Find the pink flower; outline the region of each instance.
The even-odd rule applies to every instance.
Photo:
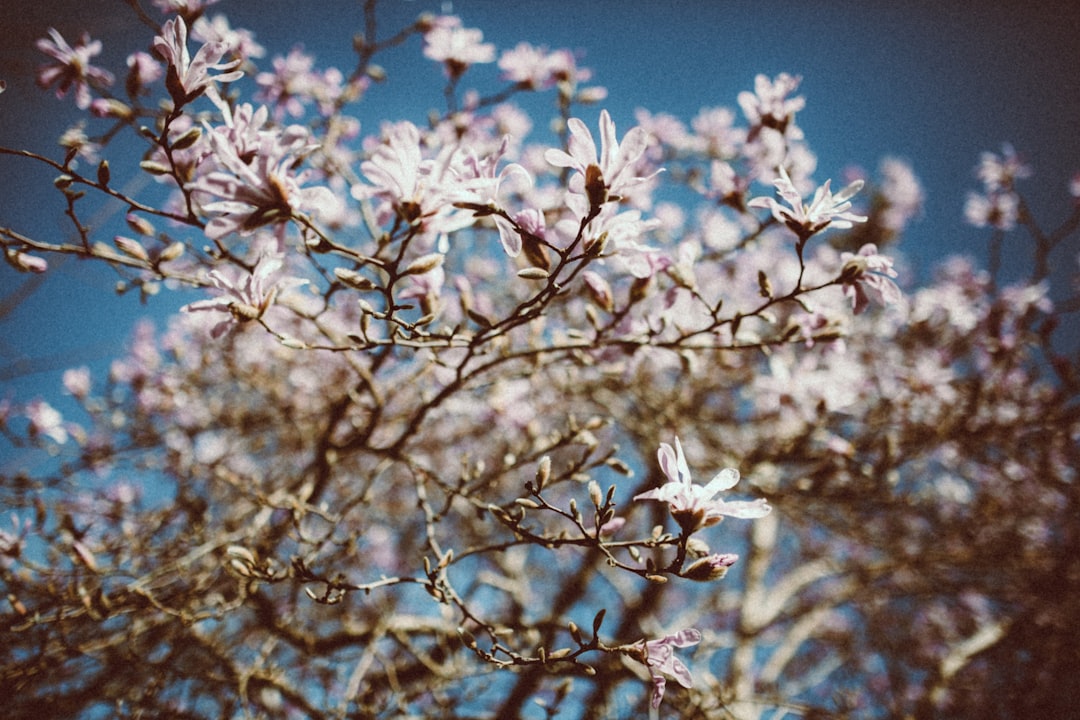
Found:
[[[481,63],[489,63],[495,61],[495,45],[482,42],[483,34],[481,30],[461,27],[461,20],[455,17],[448,16],[439,19],[424,35],[425,44],[423,52],[425,57],[443,63],[448,76],[455,79],[461,76],[470,65]]]
[[[164,13],[169,14],[176,13],[188,18],[192,18],[197,16],[204,12],[206,7],[220,1],[218,0],[152,0],[153,4],[157,7]]]
[[[789,98],[788,96],[797,89],[802,77],[781,73],[771,82],[767,76],[760,74],[756,76],[754,93],[744,91],[738,95],[737,100],[751,126],[771,128],[783,133],[787,130],[796,113],[805,106],[805,100],[801,96]]]
[[[461,190],[449,169],[453,148],[444,148],[436,158],[425,159],[422,154],[420,133],[416,126],[406,121],[388,127],[385,131],[385,139],[372,151],[370,159],[361,164],[361,171],[374,186],[355,185],[350,192],[356,200],[375,198],[381,201],[376,210],[377,221],[383,225],[397,218],[409,224],[419,224],[428,232],[446,232],[473,224],[472,213],[457,212],[451,203],[461,197]]]
[[[65,371],[62,377],[62,381],[65,388],[71,395],[79,399],[84,399],[88,396],[91,389],[91,378],[89,369],[86,367],[72,368]]]
[[[163,69],[161,64],[146,52],[138,51],[128,56],[126,63],[129,69],[125,84],[129,96],[134,97],[142,93],[143,89],[155,82],[163,75]]]
[[[304,146],[306,134],[287,131],[281,134],[256,129],[265,118],[242,107],[236,119],[255,124],[252,132],[244,133],[240,127],[213,130],[209,136],[214,158],[220,169],[208,173],[188,185],[189,189],[209,194],[220,199],[203,205],[205,210],[222,214],[210,220],[205,228],[206,236],[215,240],[233,232],[246,235],[260,227],[284,223],[302,211],[318,211],[332,202],[332,192],[324,187],[301,188],[307,173],[295,173],[296,152]],[[250,147],[242,146],[249,141]]]
[[[969,224],[980,228],[988,226],[1000,230],[1010,230],[1014,228],[1019,215],[1019,198],[1013,191],[991,191],[986,195],[973,192],[969,194],[964,207],[965,218]]]
[[[218,297],[194,302],[181,308],[181,312],[218,312],[228,315],[211,329],[211,337],[218,338],[235,324],[242,324],[262,317],[273,303],[278,293],[282,290],[304,284],[306,281],[294,278],[272,279],[282,266],[281,260],[262,256],[253,272],[235,281],[217,270],[209,272],[210,283],[222,294]]]
[[[101,41],[91,41],[88,35],[84,33],[79,43],[73,49],[63,38],[58,31],[50,27],[49,32],[51,39],[39,39],[36,44],[38,49],[53,58],[55,62],[40,66],[37,76],[37,84],[44,89],[56,83],[56,96],[61,99],[73,87],[77,107],[85,110],[91,105],[90,86],[101,88],[110,86],[115,81],[112,74],[90,64],[90,59],[101,52],[102,46]]]
[[[988,192],[1003,190],[1008,191],[1014,188],[1016,180],[1031,177],[1032,169],[1022,161],[1012,146],[1006,143],[1000,156],[993,153],[985,152],[981,155],[980,161],[976,168],[976,174]]]
[[[897,273],[893,268],[893,262],[889,257],[878,254],[876,244],[868,243],[861,248],[857,254],[842,252],[841,259],[844,264],[841,276],[843,282],[844,294],[852,300],[854,314],[860,314],[867,308],[872,300],[882,305],[898,303],[902,298],[901,290],[891,279],[897,277]]]
[[[740,478],[738,471],[730,468],[722,470],[706,486],[694,485],[678,436],[675,438],[675,450],[667,443],[661,443],[658,453],[659,462],[668,482],[658,488],[635,496],[634,500],[655,500],[668,503],[673,517],[686,534],[720,522],[724,516],[748,519],[763,517],[771,512],[771,508],[763,498],[753,501],[727,501],[712,498],[716,493],[733,488]]]
[[[63,424],[63,419],[61,414],[44,400],[34,400],[25,407],[25,414],[30,423],[30,435],[45,435],[60,444],[66,443],[68,437],[68,433]]]
[[[212,43],[221,45],[226,48],[226,54],[245,60],[251,58],[262,57],[265,53],[265,49],[255,41],[251,32],[243,29],[233,29],[230,25],[228,19],[222,15],[216,15],[212,20],[208,20],[204,17],[200,17],[194,21],[191,30],[191,36],[198,41],[208,44]]]
[[[581,174],[575,178],[581,181],[575,191],[583,191],[589,201],[591,208],[598,210],[602,203],[619,200],[618,192],[654,177],[659,171],[653,173],[646,177],[635,177],[633,166],[643,155],[648,145],[648,136],[644,129],[637,127],[631,129],[625,136],[621,145],[616,138],[616,127],[605,109],[600,117],[601,142],[599,156],[593,137],[585,124],[579,118],[572,118],[567,122],[570,133],[568,152],[558,149],[548,149],[545,153],[546,162],[557,167],[573,168]]]
[[[192,60],[187,47],[187,25],[181,16],[165,22],[161,36],[155,37],[153,47],[159,56],[168,63],[166,86],[177,107],[193,101],[208,90],[214,92],[212,82],[231,82],[243,76],[243,72],[235,69],[242,61],[238,59],[225,63],[219,62],[230,48],[221,43],[209,43],[202,45]],[[210,70],[221,70],[230,71],[217,75],[211,75]]]
[[[558,82],[568,80],[588,79],[589,72],[582,78],[576,68],[572,53],[566,50],[549,51],[543,47],[536,47],[521,41],[514,49],[503,52],[498,61],[499,68],[503,70],[504,79],[530,89],[546,88]]]
[[[773,183],[778,193],[789,205],[783,206],[773,198],[757,197],[748,202],[749,207],[769,208],[776,220],[783,223],[803,240],[830,226],[836,228],[851,228],[853,222],[864,222],[867,218],[849,211],[852,206],[849,201],[863,186],[863,180],[856,180],[834,195],[830,192],[830,179],[816,190],[812,201],[809,205],[802,203],[802,197],[792,182],[786,170],[781,166],[778,170],[779,177]]]
[[[701,633],[695,629],[686,629],[657,640],[641,641],[644,651],[645,663],[652,677],[653,691],[650,704],[654,710],[660,707],[666,688],[666,679],[663,674],[671,676],[684,688],[692,688],[693,679],[687,666],[675,656],[674,649],[688,647],[698,644],[701,640]]]
[[[884,204],[880,217],[882,224],[888,229],[896,233],[901,232],[910,219],[916,216],[921,210],[924,200],[922,187],[910,166],[904,161],[894,158],[887,158],[882,161],[880,170],[882,177],[880,189]]]

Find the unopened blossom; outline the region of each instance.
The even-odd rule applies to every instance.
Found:
[[[209,277],[212,286],[220,293],[219,297],[194,302],[182,307],[180,311],[189,313],[204,312],[222,313],[227,316],[211,328],[211,336],[217,338],[236,324],[242,324],[262,317],[273,303],[280,291],[303,284],[307,281],[294,278],[275,278],[282,266],[281,259],[262,256],[253,271],[236,280],[217,270],[211,271]]]
[[[748,519],[763,517],[772,511],[764,498],[753,501],[726,501],[713,497],[719,492],[732,489],[740,478],[738,471],[730,468],[722,470],[704,487],[693,482],[679,439],[675,437],[675,449],[666,443],[661,443],[658,453],[660,467],[669,481],[660,487],[635,496],[634,500],[655,500],[668,503],[673,517],[686,534],[720,522],[724,516]]]
[[[749,200],[748,207],[769,208],[775,219],[784,224],[803,240],[827,227],[842,228],[851,228],[853,222],[865,222],[867,217],[852,212],[850,199],[863,187],[863,180],[855,180],[833,196],[830,190],[830,179],[816,190],[810,204],[803,204],[802,197],[782,165],[778,171],[779,177],[773,182],[779,196],[786,202],[786,206],[769,197],[757,197]]]
[[[36,43],[37,49],[53,58],[54,62],[41,66],[37,74],[37,84],[44,89],[56,84],[56,95],[59,99],[65,96],[69,90],[73,90],[76,104],[80,109],[87,109],[91,102],[90,87],[103,88],[110,86],[114,80],[113,75],[107,71],[93,66],[89,60],[101,52],[102,46],[101,41],[91,41],[90,36],[84,33],[79,43],[72,48],[54,28],[48,30],[50,38],[39,39]]]
[[[21,271],[27,272],[42,273],[48,269],[48,262],[43,258],[18,251],[5,248],[5,258],[12,266]]]
[[[688,668],[675,654],[675,649],[688,647],[698,644],[702,638],[700,631],[690,628],[656,640],[642,641],[641,645],[645,663],[652,678],[653,688],[650,705],[653,710],[658,709],[665,693],[667,680],[665,675],[672,676],[683,688],[692,688],[693,678]]]
[[[731,553],[714,553],[698,559],[692,563],[680,573],[681,577],[701,582],[713,581],[723,578],[726,574],[729,568],[737,562],[739,555]]]
[[[181,16],[166,22],[162,29],[162,34],[154,39],[153,49],[168,65],[166,85],[172,99],[178,107],[194,100],[212,88],[213,81],[230,82],[243,77],[243,72],[235,69],[240,63],[239,59],[223,63],[221,61],[229,48],[221,43],[204,43],[192,59],[187,48],[187,25]],[[210,71],[226,71],[213,76]]]
[[[619,200],[619,193],[655,176],[659,171],[640,177],[635,175],[635,165],[644,153],[648,145],[648,136],[644,129],[635,127],[628,131],[620,145],[616,137],[616,127],[607,110],[602,110],[599,123],[601,139],[599,153],[592,135],[584,122],[577,118],[568,119],[569,138],[568,151],[552,148],[545,151],[545,159],[553,166],[576,169],[580,174],[572,180],[571,188],[578,192],[584,192],[592,209],[598,210],[603,203]]]
[[[483,33],[478,29],[462,27],[459,18],[449,16],[437,19],[435,23],[424,35],[424,56],[432,60],[443,63],[448,76],[455,79],[461,76],[472,64],[489,63],[495,61],[495,45],[488,43],[482,43]]]
[[[851,299],[854,313],[859,314],[866,310],[872,300],[881,305],[895,304],[901,301],[902,293],[893,280],[897,276],[892,259],[879,253],[876,244],[867,243],[855,254],[847,252],[841,254],[841,260],[844,264],[841,276],[845,295]]]

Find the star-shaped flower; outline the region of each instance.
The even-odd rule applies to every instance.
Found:
[[[658,456],[662,470],[669,481],[660,487],[635,496],[634,500],[655,500],[668,503],[672,516],[687,535],[699,529],[719,523],[725,516],[749,519],[763,517],[772,511],[764,498],[753,501],[727,501],[714,497],[718,492],[730,489],[738,482],[740,476],[737,470],[729,468],[721,471],[705,486],[694,484],[680,443],[676,436],[674,449],[665,442],[660,445]]]
[[[827,227],[840,228],[851,228],[853,222],[865,222],[868,218],[851,212],[851,199],[863,186],[863,180],[856,180],[834,195],[830,191],[831,179],[818,188],[810,204],[804,204],[801,196],[784,168],[779,167],[779,176],[773,183],[777,189],[777,194],[787,202],[788,207],[769,197],[759,197],[749,200],[748,207],[769,208],[774,217],[794,232],[803,240]]]

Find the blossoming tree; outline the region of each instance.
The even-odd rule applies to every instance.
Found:
[[[1023,226],[1033,246],[1030,280],[1008,287],[964,258],[946,260],[932,283],[902,295],[890,254],[922,200],[913,172],[896,160],[838,190],[813,180],[816,161],[797,122],[799,78],[758,76],[733,110],[707,107],[691,124],[644,110],[623,134],[604,110],[595,126],[577,117],[605,96],[572,53],[524,44],[500,51],[454,17],[422,17],[393,36],[376,33],[374,0],[368,0],[352,71],[321,70],[298,48],[259,71],[263,48],[200,0],[158,0],[143,49],[129,55],[125,80],[93,63],[101,44],[48,31],[38,82],[93,116],[86,133],[66,133],[62,156],[3,147],[0,152],[53,168],[75,239],[61,242],[17,227],[0,227],[4,259],[21,272],[47,272],[49,257],[69,254],[115,267],[126,287],[199,293],[161,330],[143,324],[105,378],[74,367],[63,378],[82,415],[62,414],[44,399],[2,400],[0,424],[10,446],[40,450],[37,463],[4,473],[1,497],[12,523],[0,533],[0,576],[5,596],[0,681],[10,717],[814,717],[1014,717],[1071,713],[1080,590],[1078,363],[1063,352],[1055,329],[1078,305],[1074,288],[1050,289],[1050,265],[1080,222],[1077,209],[1054,231],[1038,225],[1019,192],[1028,169],[1012,150],[983,157],[966,215],[995,234]],[[411,43],[445,75],[444,110],[427,121],[393,116],[365,134],[352,114],[372,84],[395,79],[373,61],[388,47]],[[525,92],[553,97],[558,138],[530,140],[531,121],[512,101]],[[123,203],[129,232],[105,241],[82,218],[103,201]],[[118,179],[151,175],[159,191],[133,196]],[[496,63],[502,84],[488,95],[470,86]],[[120,136],[142,143],[141,159],[114,149]]]

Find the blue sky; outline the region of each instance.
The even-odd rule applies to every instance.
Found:
[[[1080,164],[1080,10],[1061,3],[838,2],[598,0],[590,2],[471,0],[387,0],[378,13],[384,32],[393,31],[423,11],[451,10],[503,50],[522,40],[581,51],[596,83],[609,88],[606,106],[623,133],[632,123],[635,108],[669,112],[688,120],[703,106],[735,106],[737,92],[751,88],[755,74],[801,74],[807,106],[798,119],[819,159],[817,180],[838,176],[850,163],[874,170],[882,157],[897,156],[910,161],[926,187],[926,212],[901,245],[917,270],[950,252],[983,253],[986,235],[962,223],[965,192],[977,188],[972,170],[980,152],[1011,142],[1036,170],[1026,187],[1033,208],[1048,226],[1061,221],[1068,212],[1066,182]],[[25,400],[37,392],[55,397],[61,368],[71,365],[107,366],[107,359],[119,353],[136,317],[149,314],[160,318],[191,298],[165,293],[142,307],[134,294],[117,299],[111,290],[116,277],[103,268],[68,259],[13,309],[4,302],[29,279],[2,266],[0,277],[0,394]],[[54,139],[76,118],[72,103],[35,90],[29,77],[42,58],[31,43],[53,25],[72,41],[83,26],[106,44],[103,62],[119,73],[134,38],[150,40],[123,0],[9,0],[3,22],[7,38],[0,49],[0,74],[10,86],[0,100],[0,145],[30,148],[58,156]],[[228,15],[234,26],[250,27],[272,57],[301,42],[321,65],[349,63],[351,36],[360,29],[359,1],[225,0],[210,10]],[[359,113],[366,132],[374,132],[380,119],[422,120],[440,101],[441,70],[421,57],[417,42],[381,61],[390,71],[390,83],[371,92]],[[7,192],[0,206],[0,224],[45,238],[61,238],[63,202],[50,185],[53,174],[22,160],[0,156],[0,182]],[[1005,267],[1019,267],[1025,236],[1014,231],[1005,241]],[[1076,242],[1057,258],[1062,269],[1076,270]],[[488,83],[497,73],[492,66],[480,72]],[[104,231],[99,238],[107,243],[117,229]]]

